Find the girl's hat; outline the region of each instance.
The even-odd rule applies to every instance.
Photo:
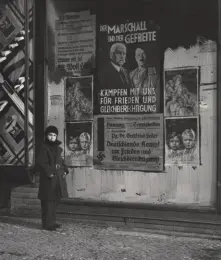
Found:
[[[49,133],[53,133],[57,135],[58,135],[58,131],[57,127],[50,125],[52,126],[48,126],[45,130],[45,135],[48,135]]]

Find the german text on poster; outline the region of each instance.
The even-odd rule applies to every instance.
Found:
[[[95,114],[134,114],[159,113],[160,105],[160,83],[159,79],[160,61],[160,54],[159,43],[160,45],[159,29],[157,25],[144,19],[139,21],[134,21],[124,20],[113,23],[106,21],[99,24],[98,47],[97,57],[98,63],[98,80],[94,94],[96,99],[94,110]]]
[[[96,33],[95,16],[86,11],[82,12],[74,13],[66,13],[61,16],[56,22],[56,65],[62,70],[66,71],[68,76],[80,76],[82,69],[87,61],[88,62],[95,54],[95,37]]]
[[[109,115],[104,117],[100,116],[96,116],[94,123],[94,167],[101,169],[114,169],[131,170],[154,171],[163,171],[163,114],[155,114],[153,115],[127,115],[122,117]]]

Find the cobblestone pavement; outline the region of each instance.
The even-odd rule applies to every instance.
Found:
[[[221,241],[215,240],[210,240],[195,238],[167,236],[163,235],[156,235],[145,232],[140,233],[132,232],[125,232],[120,229],[96,225],[81,224],[67,220],[63,220],[63,228],[57,231],[52,232],[41,230],[40,219],[34,219],[10,217],[0,217],[0,260],[19,260],[23,259],[32,260],[70,260],[74,259],[79,260],[137,260],[203,260],[216,260],[221,259]]]

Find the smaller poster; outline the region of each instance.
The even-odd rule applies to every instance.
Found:
[[[65,92],[65,120],[66,122],[75,121],[80,121],[93,120],[93,101],[92,97],[93,89],[93,77],[91,76],[86,76],[84,77],[76,77],[68,78],[66,79]]]
[[[66,123],[65,150],[65,161],[68,166],[81,166],[83,167],[88,166],[92,166],[93,164],[93,158],[92,137],[92,122],[77,122],[75,123]]]
[[[158,172],[163,170],[163,114],[155,114],[153,115],[140,115],[114,116],[106,115],[105,117],[101,116],[96,116],[94,123],[94,166],[99,169],[105,169],[128,170],[132,171],[136,170],[145,171],[151,171]]]
[[[198,76],[199,72],[198,67],[186,67],[182,68],[168,70],[165,71],[165,76],[164,83],[165,81],[164,94],[164,112],[165,116],[172,117],[198,116],[198,111],[199,107],[198,96],[198,88],[199,80]]]
[[[82,71],[87,63],[94,59],[95,54],[96,28],[95,15],[90,14],[90,12],[86,11],[76,12],[65,13],[61,15],[55,24],[56,30],[56,65],[61,71],[65,71],[68,76],[78,76],[82,75]]]
[[[165,165],[190,165],[194,166],[199,165],[200,161],[199,136],[199,126],[198,117],[190,117],[188,118],[169,118],[165,119],[165,130],[166,128],[165,135]]]

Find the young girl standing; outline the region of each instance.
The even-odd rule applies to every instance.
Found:
[[[41,213],[42,223],[42,228],[51,231],[55,230],[61,226],[60,224],[56,223],[56,209],[62,197],[68,197],[65,179],[66,174],[68,174],[68,168],[65,166],[64,161],[61,156],[62,148],[58,146],[62,143],[57,139],[58,135],[58,129],[54,126],[48,126],[45,131],[45,140],[42,146],[39,154],[37,158],[37,163],[40,169],[40,179],[38,197],[41,201],[41,207],[42,215]]]

